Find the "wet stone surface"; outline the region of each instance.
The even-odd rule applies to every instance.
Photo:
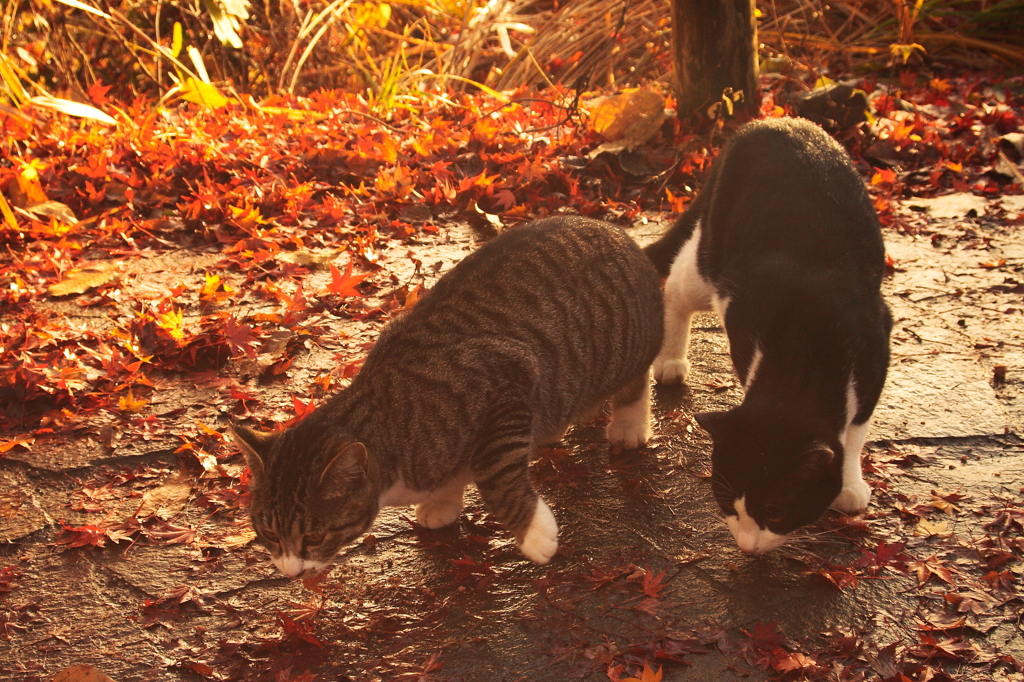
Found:
[[[627,677],[656,660],[666,680],[800,679],[801,666],[836,663],[838,679],[882,679],[899,670],[946,669],[955,680],[1023,680],[1021,672],[997,656],[1024,658],[1020,627],[1024,454],[1018,434],[1024,426],[1022,315],[1016,286],[1024,261],[1019,235],[975,218],[940,221],[923,216],[919,235],[886,234],[894,271],[884,286],[894,313],[893,364],[864,458],[874,496],[867,514],[855,520],[833,513],[780,550],[752,558],[739,551],[722,523],[708,486],[710,441],[692,419],[693,412],[728,408],[742,399],[717,317],[696,317],[689,386],[657,388],[655,439],[641,452],[612,453],[603,439],[603,419],[576,427],[531,465],[534,480],[560,524],[560,552],[548,566],[535,566],[520,556],[507,532],[488,518],[473,490],[457,526],[432,532],[414,526],[410,509],[385,509],[367,537],[345,550],[327,579],[310,588],[277,574],[248,527],[240,457],[200,424],[223,431],[229,385],[259,395],[259,415],[291,418],[292,395],[364,351],[379,324],[321,315],[322,334],[307,342],[281,380],[260,383],[239,366],[223,377],[165,378],[153,412],[165,415],[163,431],[147,439],[145,427],[96,418],[73,438],[42,439],[29,450],[14,448],[0,465],[0,663],[0,678],[45,681],[65,666],[90,662],[117,680],[249,679],[538,681]],[[456,229],[384,255],[394,283],[431,282],[475,246],[473,232]],[[158,291],[187,270],[179,253],[172,272],[155,264],[137,271],[133,286]],[[631,231],[643,243],[665,229],[653,221]],[[322,288],[330,275],[314,269],[306,289]],[[193,253],[195,272],[209,255]]]

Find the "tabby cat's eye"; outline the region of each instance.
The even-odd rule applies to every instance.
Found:
[[[325,533],[317,533],[315,534],[309,534],[304,537],[304,544],[308,547],[317,546],[323,543],[325,539]]]

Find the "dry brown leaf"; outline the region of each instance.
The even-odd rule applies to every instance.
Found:
[[[222,535],[212,534],[205,534],[196,543],[200,548],[209,547],[216,547],[224,550],[229,551],[250,545],[256,539],[256,533],[250,528],[245,528]]]
[[[44,201],[39,203],[25,207],[25,211],[34,215],[48,218],[53,217],[67,224],[73,225],[79,222],[72,209],[65,204],[55,201]]]
[[[178,473],[162,485],[145,493],[142,501],[134,516],[140,519],[147,519],[155,516],[167,520],[179,513],[184,507],[190,495],[192,488],[192,483],[184,474]]]
[[[947,537],[953,534],[948,527],[948,521],[941,521],[934,523],[924,519],[918,523],[913,532],[914,535],[920,537],[931,537],[933,536],[942,538]]]
[[[83,664],[70,667],[60,671],[54,677],[52,682],[114,682],[114,680],[93,666]]]
[[[649,90],[632,90],[606,98],[596,107],[592,120],[592,128],[610,142],[619,142],[622,149],[632,149],[645,143],[657,133],[665,116],[665,100],[658,94]]]
[[[89,267],[71,271],[65,279],[60,282],[49,287],[47,291],[48,295],[55,297],[84,293],[89,290],[106,284],[119,276],[120,262],[111,261],[104,263],[100,263]]]
[[[287,251],[279,253],[275,257],[278,261],[292,264],[311,269],[326,269],[332,261],[336,259],[343,251],[339,249],[329,249],[321,251],[315,251],[300,249],[295,251]]]

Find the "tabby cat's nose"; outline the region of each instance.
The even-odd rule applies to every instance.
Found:
[[[281,555],[283,556],[273,558],[273,562],[280,571],[290,578],[297,578],[303,575],[307,570],[302,559],[291,555]]]

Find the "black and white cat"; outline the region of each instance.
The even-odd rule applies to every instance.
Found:
[[[791,532],[816,520],[830,507],[849,513],[864,510],[871,494],[862,476],[860,458],[871,416],[885,381],[889,358],[890,314],[879,291],[884,269],[884,249],[877,218],[863,183],[844,150],[822,130],[806,120],[785,118],[756,121],[741,128],[725,147],[699,196],[671,229],[645,251],[666,280],[665,341],[652,369],[659,383],[684,382],[690,366],[686,358],[691,318],[698,311],[714,309],[724,322],[733,363],[746,391],[741,405],[728,411],[697,414],[697,422],[713,436],[713,489],[740,549],[759,554],[783,544]]]

